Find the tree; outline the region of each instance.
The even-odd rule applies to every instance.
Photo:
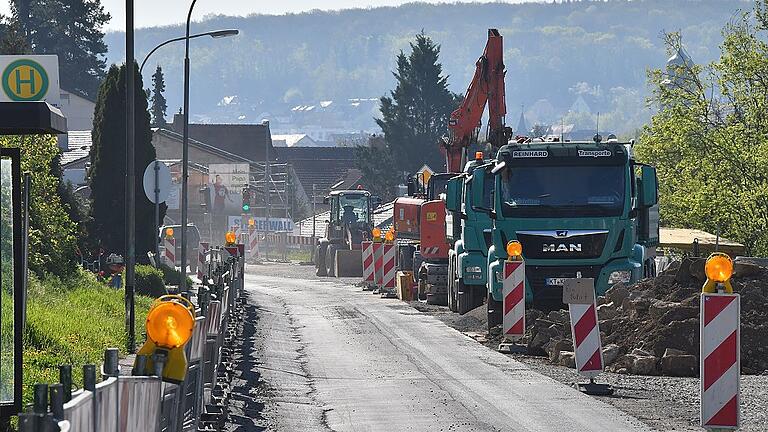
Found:
[[[439,62],[440,47],[422,32],[416,36],[415,42],[410,43],[411,53],[407,56],[401,51],[397,57],[397,72],[392,72],[397,82],[396,88],[387,96],[380,98],[381,119],[375,120],[384,133],[387,149],[391,156],[396,171],[414,172],[424,164],[439,172],[444,169],[444,158],[438,146],[440,137],[446,133],[450,114],[457,105],[457,97],[447,89],[447,76],[443,74],[442,66]],[[360,156],[373,155],[377,152],[362,152]]]
[[[0,55],[13,55],[24,54],[29,51],[29,46],[26,40],[18,22],[11,17],[8,17],[0,14]]]
[[[367,189],[374,194],[380,196],[385,202],[395,198],[395,187],[404,180],[401,175],[403,173],[394,169],[394,161],[391,153],[388,148],[381,146],[356,146],[356,152],[358,167],[366,180]]]
[[[28,17],[19,11],[20,0],[14,0],[14,15],[24,32],[34,54],[57,54],[59,58],[60,78],[62,88],[92,96],[96,94],[99,84],[104,77],[106,65],[105,58],[107,47],[103,40],[104,34],[102,28],[110,19],[109,13],[105,12],[99,0],[28,0]]]
[[[21,147],[21,170],[31,172],[30,231],[30,248],[29,261],[30,269],[39,275],[50,273],[63,277],[73,274],[77,267],[74,260],[76,241],[76,226],[69,217],[57,191],[60,185],[60,178],[53,174],[51,168],[53,164],[58,165],[58,157],[59,151],[56,138],[52,136],[29,135],[0,137],[0,147]]]
[[[125,113],[126,85],[126,67],[113,65],[109,70],[106,77],[99,90],[94,117],[94,128],[92,134],[93,144],[90,155],[91,163],[90,174],[92,227],[90,231],[95,236],[107,253],[114,252],[125,254],[125,158],[126,152],[125,141],[126,119]],[[136,238],[135,249],[137,256],[146,256],[146,252],[154,250],[157,234],[154,224],[154,208],[143,192],[143,173],[146,167],[157,155],[151,140],[152,136],[146,94],[143,89],[141,76],[136,66],[134,69],[135,91],[135,204]],[[165,205],[162,205],[160,218],[164,217]]]
[[[746,244],[749,254],[768,254],[768,133],[768,32],[767,0],[759,0],[752,11],[737,17],[723,29],[724,40],[719,59],[705,65],[682,62],[665,70],[652,70],[649,77],[654,90],[653,100],[661,109],[643,130],[637,152],[639,159],[657,165],[660,185],[660,205],[662,221],[665,225],[704,229]],[[683,47],[678,34],[667,34],[665,41],[670,54],[683,53]]]
[[[152,93],[151,104],[152,125],[158,127],[164,126],[166,123],[165,119],[167,108],[166,100],[163,94],[165,90],[164,76],[161,67],[157,66],[156,72],[152,75],[153,88]]]

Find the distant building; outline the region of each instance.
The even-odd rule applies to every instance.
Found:
[[[67,120],[67,129],[73,131],[88,131],[89,135],[93,127],[93,122],[95,107],[95,100],[82,94],[61,89],[60,94],[61,110]],[[59,148],[64,152],[70,148],[68,141],[68,135],[58,135],[58,142]]]
[[[272,134],[272,143],[274,147],[326,147],[333,146],[333,142],[323,141],[316,141],[314,140],[306,134]]]
[[[87,184],[87,170],[90,164],[90,152],[92,145],[91,130],[69,130],[66,136],[68,145],[67,149],[62,151],[60,159],[60,165],[62,169],[62,182],[70,182],[75,189]]]

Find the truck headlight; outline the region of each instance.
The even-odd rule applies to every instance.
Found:
[[[608,284],[611,285],[621,282],[622,283],[630,283],[632,276],[632,272],[628,270],[621,270],[619,271],[615,271],[610,274],[608,280]]]
[[[482,268],[478,266],[468,266],[470,267],[465,267],[465,272],[472,273],[482,273]]]

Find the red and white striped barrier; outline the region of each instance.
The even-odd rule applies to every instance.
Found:
[[[167,265],[174,269],[175,266],[176,255],[175,246],[175,238],[166,236],[163,243],[164,245],[164,255],[163,257]]]
[[[256,231],[255,226],[249,226],[248,233],[248,242],[246,243],[248,246],[248,258],[254,258],[258,257],[259,253],[258,237],[258,233]]]
[[[373,246],[373,242],[369,241],[362,241],[361,244],[362,259],[363,277],[363,282],[370,285],[374,284],[374,267]]]
[[[206,273],[207,269],[206,262],[206,257],[208,252],[210,248],[210,244],[207,242],[199,242],[198,252],[197,275],[198,279],[202,281],[207,275]]]
[[[702,293],[700,307],[700,364],[701,426],[705,428],[716,428],[735,429],[739,427],[740,421],[740,298],[738,294]]]
[[[525,265],[523,261],[504,261],[502,289],[503,303],[503,333],[506,338],[512,340],[516,340],[522,338],[525,333]]]
[[[381,287],[383,282],[383,243],[374,242],[372,245],[373,256],[374,260],[374,283],[376,287]]]
[[[596,301],[593,288],[591,294],[591,303],[584,304],[576,303],[569,303],[569,310],[576,365],[578,373],[589,378],[593,378],[602,372],[604,363],[596,307]]]
[[[382,272],[383,276],[382,287],[387,290],[396,288],[396,268],[395,264],[396,256],[396,245],[392,244],[384,244],[382,256],[383,256]]]

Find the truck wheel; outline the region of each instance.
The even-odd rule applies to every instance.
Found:
[[[451,256],[449,264],[448,287],[448,304],[449,308],[453,313],[458,311],[457,305],[456,286],[457,288],[456,267],[456,262],[455,257]]]
[[[420,269],[421,269],[421,265],[423,261],[421,257],[420,251],[416,250],[413,252],[412,263],[412,268],[413,272],[414,282],[417,282]]]
[[[457,307],[459,315],[463,315],[475,308],[472,300],[472,292],[471,288],[464,284],[463,279],[456,279],[457,301]]]
[[[327,250],[325,259],[327,276],[332,277],[336,276],[335,266],[336,256],[336,252],[339,247],[334,244],[329,245]]]
[[[487,301],[487,310],[488,332],[490,333],[493,328],[501,324],[503,319],[502,312],[502,302],[494,300],[492,295],[488,292]]]
[[[316,263],[315,261],[316,269],[316,276],[326,276],[327,274],[326,266],[327,244],[320,243],[317,247],[316,254]]]

